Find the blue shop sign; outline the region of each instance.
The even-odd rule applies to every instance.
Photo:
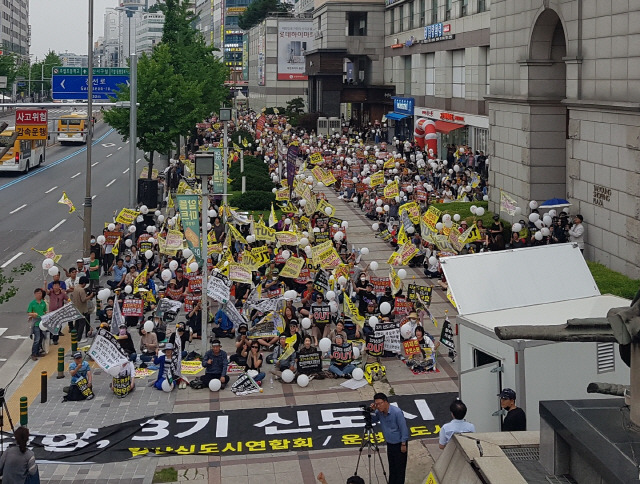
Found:
[[[414,111],[414,98],[394,97],[394,112],[408,115],[413,117]]]

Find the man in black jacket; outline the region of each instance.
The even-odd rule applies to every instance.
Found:
[[[526,431],[526,416],[524,411],[515,405],[516,395],[515,391],[509,388],[505,388],[498,395],[500,399],[501,408],[507,410],[507,413],[502,424],[502,431],[508,432],[517,431]]]

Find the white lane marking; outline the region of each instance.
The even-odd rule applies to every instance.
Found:
[[[126,174],[129,170],[129,168],[128,168],[121,173]]]
[[[5,268],[11,263],[25,253],[21,252],[18,252],[17,254],[7,261],[0,266],[0,268]]]
[[[57,186],[55,186],[50,189],[46,191],[45,190],[45,194],[47,194],[51,192],[57,188],[59,187]]]
[[[9,328],[0,328],[0,336],[2,336],[8,329]]]
[[[121,146],[116,149],[119,150],[120,150],[124,147]]]
[[[63,224],[66,220],[67,219],[62,219],[62,220],[51,228],[50,231],[51,232],[55,231],[55,230]]]
[[[72,179],[77,177],[77,176],[81,175],[81,172],[76,173],[75,175],[71,176]]]
[[[129,144],[130,140],[128,140],[127,139],[126,144]]]
[[[93,195],[92,198],[92,200],[96,198],[97,195]]]
[[[136,162],[136,164],[140,162],[141,160],[142,159],[137,159]]]
[[[27,204],[24,204],[19,207],[8,213],[13,214],[17,212],[23,208],[27,206]]]
[[[9,336],[4,336],[4,338],[13,340],[26,339],[30,337],[26,336],[16,335],[13,335]]]
[[[102,146],[105,147],[110,147],[115,146],[115,143],[114,143],[108,142],[110,143],[102,143]]]
[[[112,185],[116,180],[117,179],[113,179],[108,183],[107,183],[106,187],[108,187]]]
[[[113,154],[110,154],[106,155],[106,158],[113,156],[111,155]]]
[[[95,162],[90,165],[93,167],[100,163],[99,161]]]

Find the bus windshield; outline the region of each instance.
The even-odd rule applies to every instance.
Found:
[[[61,120],[63,124],[68,125],[73,125],[73,126],[77,125],[77,126],[81,125],[81,124],[83,120],[79,119],[65,119]]]

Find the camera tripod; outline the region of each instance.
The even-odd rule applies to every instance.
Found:
[[[4,453],[4,418],[5,412],[8,419],[10,426],[12,432],[15,432],[14,424],[13,424],[5,398],[5,389],[0,387],[0,454]]]
[[[362,444],[359,449],[359,455],[354,475],[357,476],[360,462],[362,456],[363,448],[367,448],[369,479],[368,483],[372,484],[372,454],[377,454],[382,470],[384,477],[384,482],[388,484],[388,479],[380,453],[378,444],[375,442],[375,438],[371,421],[367,419],[363,433],[363,439]]]

